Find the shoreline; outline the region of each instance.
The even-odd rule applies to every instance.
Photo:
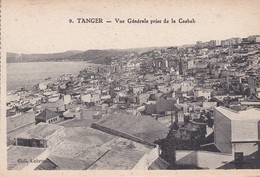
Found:
[[[8,62],[7,60],[6,64],[10,64],[21,63],[44,63],[49,62],[47,63],[52,62],[59,62],[57,63],[65,62],[63,63],[71,62],[80,63],[78,62],[88,63],[100,65],[96,63],[95,63],[91,60],[86,61],[78,60],[74,60],[76,61],[72,60],[74,61],[68,60],[66,61],[29,61],[25,62],[27,61],[21,62]]]
[[[62,69],[64,70],[59,73],[59,71],[55,72],[55,66],[54,67],[53,71],[52,71],[48,74],[47,75],[44,69],[42,72],[38,73],[39,78],[31,78],[25,77],[29,79],[24,81],[18,78],[22,74],[20,73],[14,73],[11,71],[7,72],[7,79],[6,92],[14,92],[18,90],[23,87],[27,90],[32,90],[34,86],[42,82],[46,82],[50,81],[53,82],[59,78],[60,76],[68,74],[78,75],[81,70],[86,68],[90,66],[95,67],[102,65],[89,62],[79,61],[76,62],[72,61],[65,61],[61,62],[52,61],[47,62],[29,62],[11,63],[7,63],[7,65],[12,66],[16,66],[18,70],[19,68],[20,70],[20,66],[17,66],[20,64],[24,66],[28,66],[31,64],[38,66],[38,64],[42,64],[46,63],[50,64],[52,63],[59,64],[63,64],[61,63],[67,64],[64,66],[56,66],[57,67],[61,70],[60,68],[64,68]],[[75,62],[76,66],[69,70],[67,70],[68,65],[67,67],[66,65],[71,64],[73,65]],[[34,73],[26,73],[27,76],[29,76],[37,74],[37,72],[32,72]],[[44,80],[50,77],[52,79]],[[45,74],[45,77],[42,76],[42,74]],[[86,66],[83,65],[86,64]],[[82,68],[81,66],[82,63]]]

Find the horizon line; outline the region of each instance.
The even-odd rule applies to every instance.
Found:
[[[159,48],[176,47],[190,45],[196,45],[196,42],[198,42],[199,41],[205,43],[203,42],[208,42],[212,40],[216,40],[220,41],[229,39],[234,38],[247,38],[251,36],[259,36],[259,34],[253,34],[246,37],[231,37],[224,39],[212,39],[204,41],[196,40],[197,41],[194,43],[190,44],[173,45],[161,46],[152,46],[138,47],[122,48],[114,48],[96,49],[98,48],[92,49],[69,49],[57,52],[46,53],[42,52],[37,53],[37,52],[32,53],[26,52],[20,52],[6,51],[6,53],[24,54],[32,55],[35,54],[55,54],[67,52],[72,51],[78,51],[82,52],[94,50],[101,50],[99,51],[106,50],[131,50],[138,49],[155,48]]]

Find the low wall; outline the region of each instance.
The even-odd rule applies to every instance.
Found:
[[[60,143],[64,141],[66,136],[65,132],[64,127],[62,128],[61,129],[57,131],[49,137],[47,137],[47,147],[49,151],[50,149],[50,151],[56,148]]]
[[[148,170],[149,166],[159,157],[159,146],[156,146],[156,147],[145,153],[143,156],[135,166],[132,170]]]
[[[215,169],[220,167],[233,160],[233,158],[231,154],[227,154],[211,152],[203,151],[183,151],[179,150],[181,151],[176,151],[176,160],[175,164],[178,165],[191,165],[196,166],[202,168],[211,169]]]
[[[18,135],[24,132],[29,129],[35,125],[34,121],[33,123],[30,123],[26,125],[19,127],[13,130],[7,132],[7,145],[11,145],[15,143],[15,139],[17,136]]]
[[[118,136],[124,138],[137,142],[143,144],[155,147],[157,146],[154,144],[143,140],[130,134],[123,132],[122,132],[108,128],[95,123],[94,122],[91,126],[91,128],[94,128],[101,131],[105,132],[109,134]]]

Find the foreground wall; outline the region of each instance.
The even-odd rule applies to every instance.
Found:
[[[233,160],[234,159],[232,155],[230,154],[217,153],[204,151],[176,151],[176,165],[189,165],[196,166],[201,168],[210,169],[215,169],[220,167]]]
[[[223,153],[227,153],[231,154],[232,152],[231,135],[231,120],[217,110],[215,108],[214,113],[214,138],[215,144],[219,150]]]
[[[135,166],[133,169],[134,170],[148,170],[148,168],[159,156],[159,146],[156,146],[156,147],[145,153],[143,156]]]

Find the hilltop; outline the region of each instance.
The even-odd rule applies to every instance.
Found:
[[[142,48],[122,49],[118,49],[98,50],[96,49],[83,51],[77,50],[71,50],[63,52],[58,53],[38,54],[23,54],[25,53],[19,54],[17,53],[7,52],[7,63],[12,63],[31,62],[62,61],[87,61],[95,63],[106,64],[110,63],[111,60],[116,60],[130,54],[135,55],[157,48],[158,49],[162,47],[148,47],[146,48]]]

